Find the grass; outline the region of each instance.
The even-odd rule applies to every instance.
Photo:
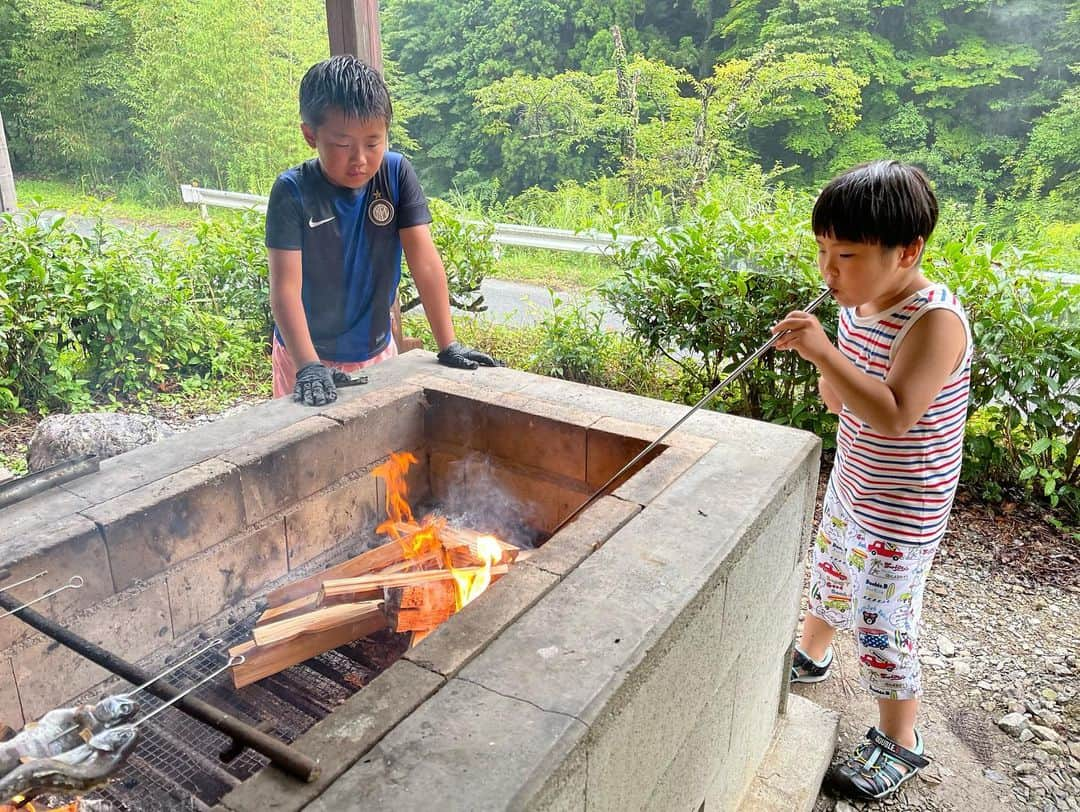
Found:
[[[120,192],[114,195],[100,196],[72,182],[29,178],[16,178],[16,195],[19,206],[24,207],[34,204],[47,209],[54,209],[72,213],[99,216],[141,225],[182,227],[195,225],[200,219],[198,207],[179,204],[180,192],[176,189],[175,196],[178,204],[165,206],[147,202],[130,193]]]
[[[613,276],[616,270],[614,262],[609,258],[602,256],[513,247],[503,249],[493,274],[495,278],[557,289],[588,289],[596,287]]]

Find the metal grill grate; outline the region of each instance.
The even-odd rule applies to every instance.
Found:
[[[140,739],[130,758],[107,786],[86,796],[90,799],[111,803],[117,812],[168,812],[184,810],[207,811],[232,788],[267,765],[268,759],[248,749],[226,763],[219,756],[231,746],[230,738],[170,707],[142,727]],[[369,639],[353,642],[237,691],[226,672],[195,692],[198,697],[290,744],[396,660],[407,649],[407,636],[383,632]],[[221,634],[225,644],[217,650],[205,653],[165,678],[178,688],[189,686],[221,667],[227,649],[248,639],[259,612],[254,612]],[[140,716],[162,705],[160,700],[142,692]]]

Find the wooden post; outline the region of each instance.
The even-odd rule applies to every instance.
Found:
[[[0,212],[14,212],[16,207],[16,201],[14,179],[9,157],[2,116],[0,114]]]
[[[328,31],[331,55],[352,54],[382,72],[382,61],[378,12],[378,0],[326,0]]]

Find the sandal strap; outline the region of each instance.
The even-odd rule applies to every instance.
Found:
[[[867,738],[875,745],[896,759],[917,770],[929,765],[930,761],[922,755],[916,753],[902,746],[884,734],[875,727],[871,727],[867,734]]]

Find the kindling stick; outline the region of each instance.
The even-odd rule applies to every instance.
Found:
[[[783,336],[790,331],[784,331],[773,336],[695,404],[677,421],[621,468],[595,492],[556,525],[551,534],[555,534],[573,520],[590,505],[606,492],[609,487],[647,455],[667,437],[675,431],[696,412],[714,398],[720,391],[737,378],[755,361],[771,348]],[[811,314],[831,295],[831,289],[827,289],[802,311]]]

